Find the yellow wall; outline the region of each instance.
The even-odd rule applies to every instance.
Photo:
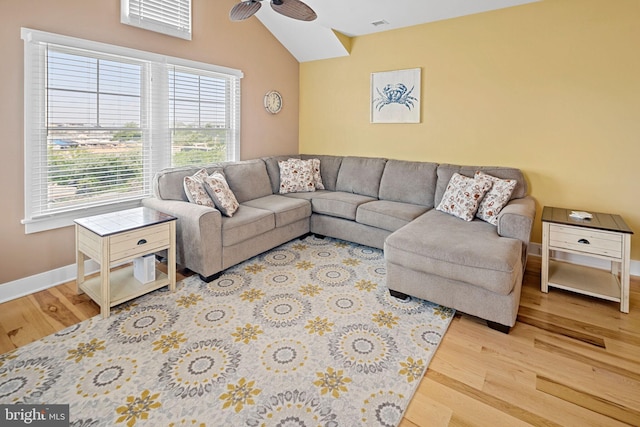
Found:
[[[243,71],[242,98],[241,155],[243,159],[279,154],[295,153],[298,149],[298,126],[299,70],[298,63],[291,55],[256,18],[239,23],[229,22],[228,13],[237,0],[193,0],[193,41],[187,41],[120,24],[120,0],[0,0],[0,127],[1,131],[0,180],[0,284],[75,263],[74,236],[72,227],[26,235],[20,221],[24,216],[23,175],[23,43],[20,37],[20,26],[143,50],[239,69]],[[276,116],[269,115],[263,108],[263,96],[270,89],[279,89],[285,98],[284,109]]]
[[[621,214],[636,234],[632,240],[632,258],[640,261],[640,192],[638,188],[640,147],[640,0],[546,0],[536,3],[378,34],[353,38],[350,57],[304,63],[300,67],[300,153],[378,156],[459,164],[513,166],[522,168],[539,206],[532,241],[541,242],[540,213],[544,205]],[[370,124],[369,119],[370,73],[416,67],[422,68],[422,119],[420,124]]]

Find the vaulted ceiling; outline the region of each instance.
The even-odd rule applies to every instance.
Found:
[[[303,0],[317,12],[318,18],[311,22],[303,22],[294,20],[275,13],[270,7],[261,7],[256,16],[292,54],[300,62],[305,62],[349,55],[348,37],[359,36],[473,14],[531,3],[540,0]]]

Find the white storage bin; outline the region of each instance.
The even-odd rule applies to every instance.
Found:
[[[133,262],[134,268],[134,278],[143,284],[151,282],[155,280],[155,254],[149,254],[138,258],[135,258]]]

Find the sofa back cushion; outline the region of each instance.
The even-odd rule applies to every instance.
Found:
[[[343,158],[342,156],[322,155],[315,155],[303,154],[299,157],[305,160],[316,158],[320,160],[320,171],[323,184],[326,190],[336,191],[336,182]]]
[[[487,166],[465,166],[445,164],[438,165],[437,176],[437,183],[434,202],[436,206],[440,203],[449,182],[455,172],[468,177],[474,177],[475,171],[480,171],[493,176],[504,179],[513,179],[517,181],[516,187],[515,187],[510,200],[523,197],[527,195],[527,184],[521,170],[516,168]]]
[[[255,199],[273,194],[270,179],[267,171],[265,162],[259,158],[255,160],[242,161],[229,163],[224,166],[224,174],[231,189],[239,203]]]
[[[430,208],[434,207],[434,199],[437,180],[437,164],[428,162],[416,162],[397,160],[387,160],[380,184],[379,195],[379,199],[384,200],[402,202],[420,205]]]
[[[378,196],[381,178],[386,163],[386,159],[378,158],[354,157],[344,157],[339,170],[336,183],[336,191],[340,191],[368,196],[377,198]]]
[[[188,201],[184,188],[184,178],[193,175],[203,168],[202,166],[186,166],[188,167],[167,168],[160,171],[154,176],[153,185],[153,193],[156,198],[167,200],[177,200]],[[218,163],[204,166],[209,175],[216,171],[222,171],[224,163]]]
[[[285,161],[291,158],[300,158],[300,155],[283,155],[281,156],[276,156],[266,157],[262,159],[265,163],[266,167],[268,173],[273,194],[278,194],[280,190],[280,171],[278,161]]]

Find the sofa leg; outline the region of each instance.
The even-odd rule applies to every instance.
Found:
[[[410,299],[410,296],[406,294],[393,290],[389,289],[390,295],[398,299],[406,301],[406,300]]]
[[[324,235],[319,234],[315,233],[311,233],[313,234],[315,238],[319,239],[323,239],[322,240],[326,238],[326,236]]]
[[[222,272],[219,272],[207,277],[200,275],[199,274],[199,278],[203,281],[207,283],[209,283],[214,280],[218,279],[222,274]]]
[[[304,234],[298,237],[300,238],[297,239],[302,240],[303,240],[312,235],[314,234],[310,232],[308,232]]]
[[[503,333],[505,334],[509,334],[511,327],[495,322],[487,320],[487,324],[490,328]]]

